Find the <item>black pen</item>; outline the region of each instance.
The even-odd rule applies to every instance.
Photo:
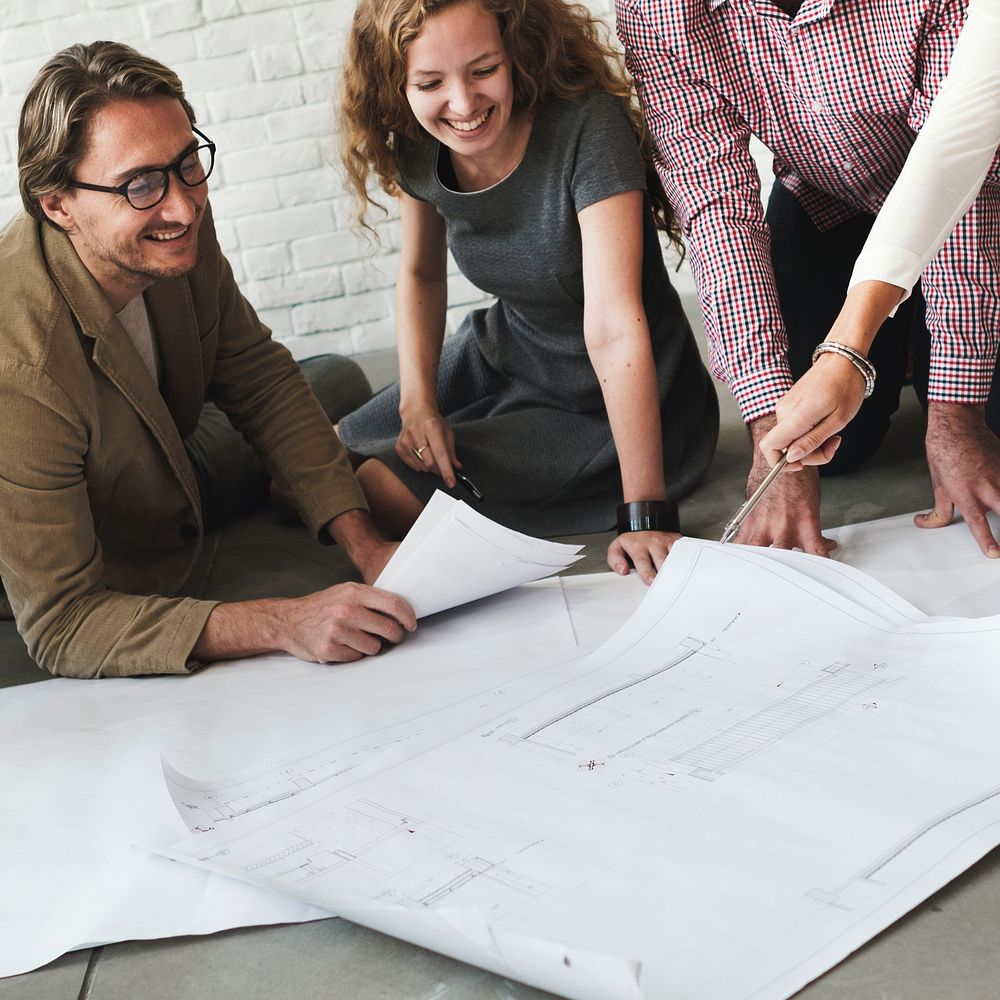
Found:
[[[475,500],[480,501],[484,500],[484,495],[464,473],[455,470],[456,478]]]
[[[480,501],[484,500],[484,495],[466,475],[459,471],[455,470],[455,474],[456,478],[475,500]],[[410,450],[419,461],[423,462],[422,452],[426,449],[422,448],[418,449],[410,446]]]

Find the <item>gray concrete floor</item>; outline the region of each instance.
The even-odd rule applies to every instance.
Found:
[[[335,1000],[527,1000],[547,995],[343,921],[332,919],[308,924],[245,929],[208,936],[115,944],[65,956],[36,972],[0,981],[0,1000],[153,1000],[183,997],[235,1000],[281,997],[329,998]],[[994,852],[799,995],[810,1000],[944,1000],[995,1000],[1000,994],[1000,850]],[[203,594],[223,599],[302,593],[352,576],[345,560],[313,542],[302,528],[283,523],[268,509],[251,513],[209,538],[199,572]],[[830,527],[918,509],[930,503],[930,487],[921,452],[923,416],[910,390],[905,390],[901,410],[880,453],[860,472],[825,482],[822,521]],[[681,505],[682,524],[689,534],[716,539],[742,498],[749,459],[748,440],[733,403],[722,390],[723,426],[719,449],[706,481]],[[29,659],[10,623],[0,623],[0,686],[43,681],[47,678]],[[609,534],[579,538],[588,543],[588,555],[573,572],[601,571]],[[376,386],[392,377],[392,358],[385,352],[362,359]]]

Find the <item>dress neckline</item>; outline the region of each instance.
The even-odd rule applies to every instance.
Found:
[[[531,124],[528,140],[521,158],[507,174],[489,186],[472,191],[460,191],[457,186],[457,178],[448,148],[439,139],[435,162],[434,176],[439,188],[451,195],[468,198],[493,192],[504,185],[520,171],[528,161],[538,131],[538,124],[549,103],[547,100],[538,109],[534,119]]]

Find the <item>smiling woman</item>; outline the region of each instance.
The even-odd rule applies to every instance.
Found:
[[[676,499],[696,485],[714,450],[719,414],[713,388],[663,264],[655,226],[676,237],[673,218],[650,163],[646,138],[620,58],[605,40],[604,27],[585,7],[560,0],[360,0],[349,36],[342,107],[345,164],[365,223],[372,172],[387,193],[399,197],[404,239],[396,302],[400,382],[340,423],[340,434],[358,460],[375,457],[385,464],[360,464],[359,476],[375,509],[392,507],[396,524],[413,519],[437,485],[451,490],[477,483],[473,499],[490,517],[518,529],[548,536],[618,527],[620,533],[609,549],[609,565],[625,574],[632,565],[649,582],[677,536]],[[498,299],[491,309],[473,311],[450,341],[444,339],[449,247],[466,278]]]
[[[497,18],[475,3],[462,3],[448,8],[429,20],[407,50],[406,98],[420,127],[449,148],[452,165],[464,189],[477,190],[502,180],[522,159],[531,129],[531,119],[523,107],[515,114],[511,61],[504,47]]]

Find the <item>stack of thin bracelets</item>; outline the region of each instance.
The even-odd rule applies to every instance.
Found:
[[[823,341],[817,346],[812,355],[813,364],[822,353],[832,353],[843,357],[850,361],[862,376],[865,382],[864,399],[870,397],[874,390],[876,378],[876,371],[872,363],[865,355],[846,345],[836,342]]]

